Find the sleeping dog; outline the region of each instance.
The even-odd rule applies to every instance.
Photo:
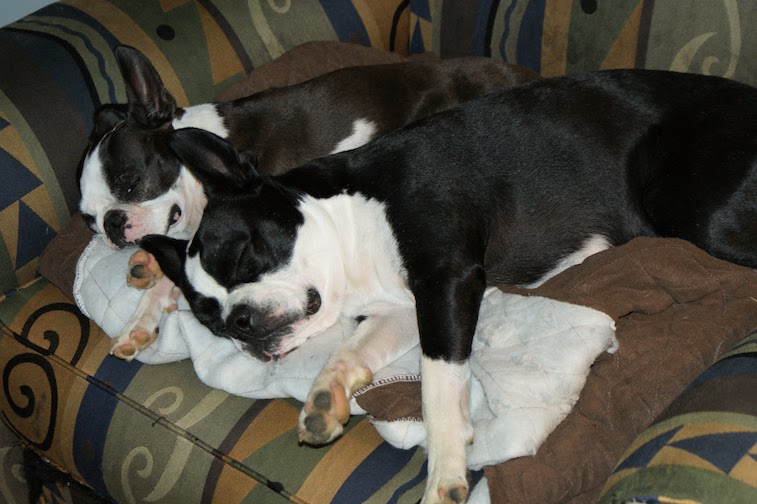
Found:
[[[204,194],[196,179],[185,170],[167,145],[172,130],[188,127],[205,129],[230,140],[236,147],[254,152],[258,173],[275,175],[315,157],[358,147],[380,133],[394,129],[469,99],[538,77],[528,70],[480,58],[456,59],[440,62],[413,62],[344,68],[294,86],[273,89],[234,101],[179,108],[149,60],[141,52],[127,46],[118,46],[114,52],[126,85],[129,106],[106,106],[97,112],[90,146],[82,166],[80,210],[86,221],[115,248],[136,244],[146,234],[164,234],[179,238],[190,238],[196,229],[206,202]],[[162,310],[174,308],[176,291],[167,279],[159,280],[157,286],[144,278],[144,269],[154,267],[154,261],[145,253],[132,258],[135,275],[129,278],[130,284],[141,288],[154,287],[143,297],[135,315],[113,344],[112,353],[123,358],[132,358],[155,339]]]
[[[174,132],[169,143],[179,158],[203,183],[209,202],[195,237],[189,242],[158,236],[147,236],[140,245],[156,257],[164,272],[180,286],[198,318],[219,336],[231,338],[240,349],[262,359],[281,358],[346,315],[360,323],[316,379],[299,419],[300,440],[319,445],[338,437],[349,415],[347,399],[379,369],[420,336],[423,414],[427,431],[429,470],[424,502],[462,502],[467,496],[465,447],[473,435],[468,410],[469,354],[484,289],[501,283],[533,286],[594,253],[642,235],[685,238],[719,258],[757,268],[757,90],[726,79],[661,71],[619,70],[536,81],[476,100],[383,136],[358,149],[320,158],[277,177],[260,176],[247,155],[207,132],[189,129]]]

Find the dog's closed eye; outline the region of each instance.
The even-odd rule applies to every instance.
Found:
[[[321,297],[317,289],[311,287],[307,293],[308,297],[306,311],[306,316],[310,316],[318,312],[321,306]]]

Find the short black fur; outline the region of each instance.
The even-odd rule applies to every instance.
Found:
[[[726,260],[756,268],[757,254],[757,92],[753,88],[720,78],[640,70],[603,72],[540,81],[482,98],[382,137],[359,149],[319,159],[276,178],[252,176],[261,189],[257,194],[223,196],[215,189],[201,226],[213,232],[199,232],[194,240],[204,268],[227,287],[254,281],[261,271],[271,271],[287,263],[296,238],[299,195],[308,194],[318,198],[357,193],[384,203],[415,297],[423,354],[458,362],[468,358],[480,301],[487,284],[531,284],[553,269],[562,258],[580,249],[592,236],[601,236],[614,246],[641,235],[681,237]],[[195,142],[206,133],[184,130],[173,135]],[[205,145],[223,151],[221,138]]]

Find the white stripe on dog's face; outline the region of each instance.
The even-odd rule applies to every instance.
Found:
[[[377,131],[377,126],[373,121],[362,118],[356,120],[353,124],[353,129],[351,135],[340,141],[330,153],[332,154],[357,148],[367,143],[373,138]]]
[[[96,232],[100,233],[104,233],[103,222],[104,213],[115,206],[116,201],[111,192],[108,184],[104,176],[103,167],[100,156],[100,144],[98,143],[87,155],[83,163],[80,181],[80,188],[82,196],[79,206],[81,213],[92,216],[95,220]]]

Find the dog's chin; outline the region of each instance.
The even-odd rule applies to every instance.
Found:
[[[232,341],[236,348],[241,352],[251,356],[263,362],[269,362],[278,361],[286,357],[290,353],[296,349],[295,347],[285,351],[278,345],[266,346],[262,347],[241,341],[235,338],[231,338]]]

